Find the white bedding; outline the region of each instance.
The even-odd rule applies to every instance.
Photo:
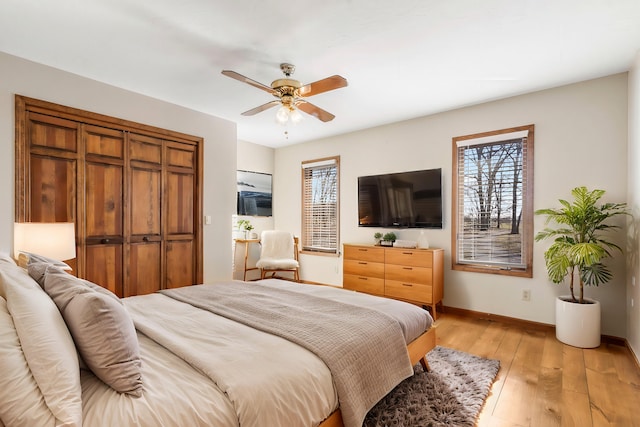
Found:
[[[142,397],[138,398],[119,393],[107,386],[89,371],[81,370],[81,377],[83,404],[83,425],[87,427],[97,426],[136,426],[143,427],[176,426],[238,426],[233,407],[222,391],[204,375],[196,371],[184,361],[142,334],[138,334],[142,360],[142,376],[144,384],[144,391]]]
[[[264,333],[159,294],[126,298],[124,303],[131,314],[137,329],[167,347],[213,380],[228,396],[242,426],[311,426],[319,424],[337,407],[337,399],[329,370],[319,358],[308,351],[279,337]],[[220,423],[215,426],[237,425]],[[143,372],[143,383],[148,383]]]
[[[90,372],[79,368],[82,398],[82,425],[92,427],[115,426],[221,426],[317,426],[339,406],[330,371],[319,358],[307,350],[282,338],[262,332],[160,294],[125,298],[124,304],[136,325],[142,363],[143,396],[139,398],[116,392]],[[36,384],[26,357],[11,311],[11,301],[0,304],[0,353],[14,360],[11,376],[1,370],[4,390],[0,390],[0,426],[59,425],[46,403],[52,398],[59,398],[59,391],[47,391],[48,384]],[[410,342],[431,326],[432,318],[423,310],[404,303],[321,286],[300,285],[278,280],[267,280],[255,284],[284,287],[375,309],[392,316],[402,318],[401,324],[406,341]],[[40,292],[40,288],[4,254],[0,254],[0,284],[0,297],[7,298],[7,287],[14,286]],[[61,321],[59,313],[49,310],[32,314],[43,325],[31,331],[31,340],[41,341],[51,337],[44,325]],[[52,371],[50,377],[52,386],[68,375]],[[32,386],[27,396],[11,400],[7,397],[25,393],[27,381]],[[53,364],[62,353],[48,351],[47,355]],[[49,420],[42,424],[35,420]],[[17,383],[11,378],[22,378]]]

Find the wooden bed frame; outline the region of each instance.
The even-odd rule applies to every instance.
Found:
[[[425,355],[436,346],[436,332],[434,327],[432,327],[427,331],[425,332],[413,341],[409,343],[407,347],[412,366],[419,362],[426,371],[431,371]],[[326,419],[318,427],[344,427],[340,409],[338,408]]]

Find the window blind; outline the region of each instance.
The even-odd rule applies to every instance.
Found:
[[[302,163],[303,186],[302,207],[302,249],[306,251],[329,253],[338,253],[338,206],[339,158],[335,157]]]

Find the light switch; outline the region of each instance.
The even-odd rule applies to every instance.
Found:
[[[205,225],[210,225],[212,222],[212,217],[210,215],[206,215],[205,218]]]

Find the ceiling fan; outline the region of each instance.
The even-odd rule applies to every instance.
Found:
[[[245,116],[251,116],[276,106],[280,106],[275,118],[278,122],[284,124],[290,119],[295,124],[303,118],[298,109],[324,122],[332,121],[336,116],[310,103],[304,98],[348,86],[347,80],[339,75],[335,75],[315,82],[303,85],[298,81],[290,78],[295,70],[295,66],[288,63],[283,63],[279,65],[286,78],[276,79],[268,86],[251,79],[231,70],[223,70],[222,74],[253,86],[272,94],[277,99],[241,113]]]

